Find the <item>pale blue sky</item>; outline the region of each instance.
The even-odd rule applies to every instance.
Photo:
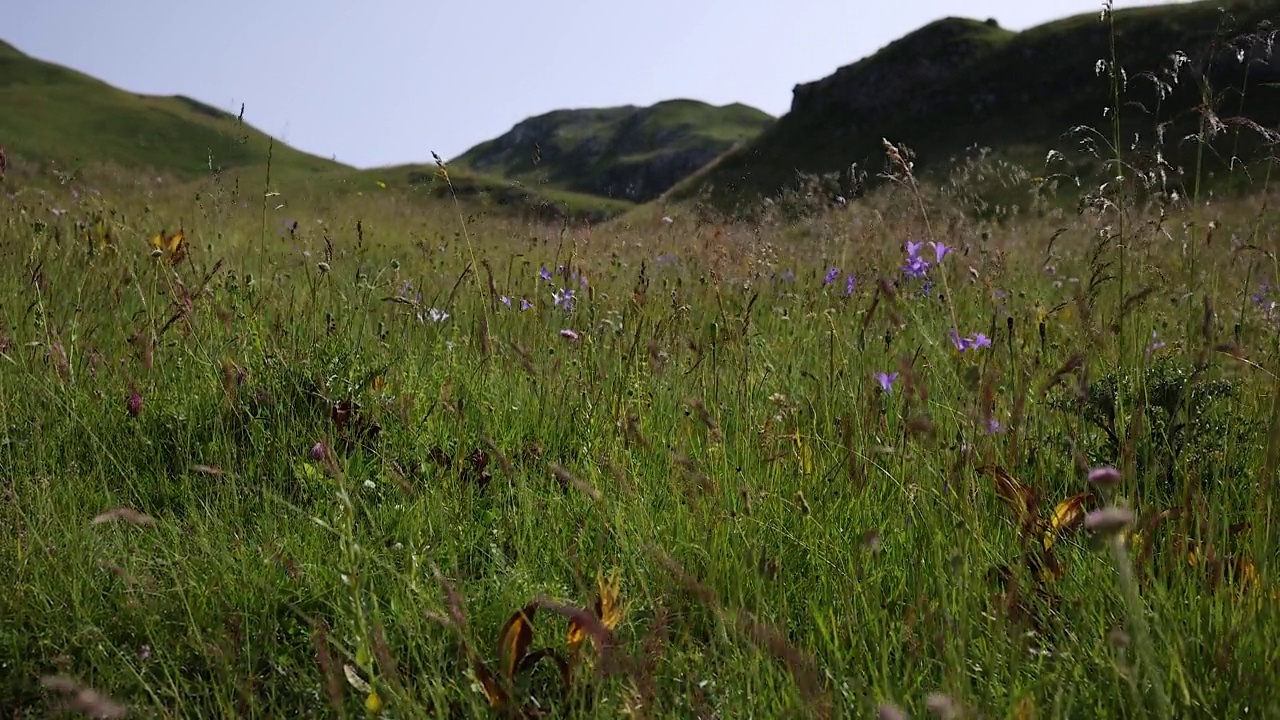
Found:
[[[996,19],[1006,28],[1021,29],[1066,15],[1101,10],[1101,0],[647,0],[623,3],[616,0],[364,0],[1,0],[0,38],[32,56],[72,67],[130,91],[153,94],[184,94],[236,113],[244,102],[246,121],[302,149],[361,167],[429,160],[433,150],[450,159],[476,143],[497,136],[525,117],[560,108],[638,104],[685,96],[717,104],[744,102],[777,116],[788,109],[794,84],[818,79],[932,20],[949,15]],[[1116,0],[1117,8],[1151,3]]]

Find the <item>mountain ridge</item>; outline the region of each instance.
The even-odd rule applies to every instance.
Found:
[[[1099,73],[1098,61],[1109,56],[1110,28],[1092,13],[1067,17],[1018,32],[1005,31],[993,23],[952,17],[937,20],[818,80],[794,86],[791,109],[751,142],[727,153],[665,194],[664,201],[681,201],[703,196],[719,209],[741,208],[799,186],[799,175],[824,176],[843,193],[855,192],[852,165],[871,176],[884,166],[883,138],[915,150],[917,172],[940,173],[970,148],[982,145],[1028,162],[1043,161],[1050,150],[1068,148],[1074,140],[1064,137],[1074,128],[1099,125],[1109,132],[1103,111],[1110,103],[1108,77]],[[1260,61],[1258,45],[1219,38],[1219,25],[1232,27],[1225,37],[1253,32],[1260,22],[1280,20],[1280,3],[1251,0],[1205,1],[1117,10],[1114,14],[1116,51],[1127,81],[1121,114],[1124,137],[1151,137],[1160,122],[1171,139],[1195,131],[1201,117],[1194,112],[1201,99],[1194,74],[1205,69],[1215,88],[1238,86],[1247,66],[1249,87],[1218,99],[1231,115],[1248,116],[1268,128],[1280,122],[1280,93],[1266,84],[1280,79],[1275,60]],[[1189,148],[1164,149],[1172,166],[1188,158]],[[1179,50],[1186,57],[1176,76],[1163,73]],[[1155,79],[1168,85],[1157,98]],[[1242,53],[1246,62],[1231,64],[1236,51]]]

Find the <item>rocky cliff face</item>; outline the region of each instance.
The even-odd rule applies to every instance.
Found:
[[[922,97],[924,91],[943,87],[951,77],[976,57],[1013,35],[994,24],[956,18],[948,18],[930,24],[896,41],[871,57],[836,70],[832,75],[817,81],[798,85],[794,88],[791,114],[842,112],[860,116],[895,113],[910,107]]]
[[[755,137],[772,119],[761,111],[740,105],[717,107],[694,101],[674,100],[647,107],[625,106],[610,108],[556,111],[524,120],[502,136],[479,145],[463,154],[457,161],[472,171],[574,191],[638,202],[651,200],[740,142]]]
[[[1107,135],[1112,115],[1103,112],[1115,104],[1107,71],[1098,61],[1109,56],[1113,32],[1120,67],[1124,70],[1120,117],[1123,135],[1150,147],[1161,133],[1166,140],[1161,156],[1176,167],[1186,163],[1196,144],[1169,140],[1199,133],[1203,110],[1199,88],[1204,81],[1213,88],[1218,125],[1233,129],[1208,140],[1225,164],[1235,153],[1243,157],[1274,139],[1264,129],[1280,125],[1280,88],[1276,84],[1279,53],[1271,52],[1280,11],[1274,3],[1251,0],[1210,0],[1116,11],[1114,29],[1093,13],[1066,18],[1014,34],[991,22],[950,18],[934,22],[821,80],[795,86],[791,109],[766,132],[672,192],[673,199],[690,199],[710,188],[714,203],[725,208],[745,206],[798,186],[797,174],[827,176],[848,172],[854,164],[873,180],[885,165],[882,137],[908,146],[916,153],[916,172],[944,172],[974,147],[989,148],[1031,168],[1052,150],[1080,152],[1076,128],[1100,128]],[[1247,126],[1229,116],[1249,117],[1254,137],[1237,143],[1235,129]]]

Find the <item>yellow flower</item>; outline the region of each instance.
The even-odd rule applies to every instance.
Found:
[[[364,701],[364,706],[367,712],[371,715],[376,715],[380,713],[383,708],[383,704],[376,690],[371,690]]]

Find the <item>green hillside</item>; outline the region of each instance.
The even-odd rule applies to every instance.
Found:
[[[854,162],[874,180],[886,168],[882,138],[905,144],[915,152],[917,173],[945,171],[972,146],[982,146],[1042,169],[1049,150],[1065,150],[1076,164],[1071,171],[1101,167],[1081,157],[1078,136],[1066,135],[1075,126],[1089,126],[1111,135],[1104,109],[1112,104],[1109,78],[1096,65],[1109,55],[1110,29],[1095,12],[1012,33],[989,22],[950,18],[934,22],[822,80],[795,87],[791,110],[753,141],[725,155],[672,190],[668,199],[687,199],[706,193],[718,207],[749,203],[797,184],[798,173],[829,175],[847,172]],[[1127,78],[1121,115],[1126,148],[1139,133],[1142,147],[1151,148],[1158,123],[1165,123],[1163,155],[1177,169],[1192,170],[1198,146],[1185,138],[1200,128],[1200,80],[1207,78],[1213,90],[1211,105],[1219,118],[1246,116],[1269,128],[1280,122],[1280,99],[1274,84],[1280,77],[1276,64],[1262,61],[1265,37],[1239,38],[1280,17],[1280,2],[1248,0],[1210,1],[1117,11],[1114,17],[1117,54]],[[1223,170],[1233,152],[1244,153],[1258,146],[1257,136],[1228,122],[1213,144],[1221,157],[1211,160],[1205,171]],[[1166,73],[1175,52],[1183,52],[1188,60],[1175,77]],[[852,173],[834,181],[850,191]],[[1165,96],[1160,98],[1155,78],[1165,83]]]
[[[27,56],[10,45],[0,42],[0,141],[12,156],[38,160],[54,160],[74,166],[107,163],[171,174],[185,179],[209,172],[210,158],[214,166],[230,169],[266,163],[269,137],[230,114],[184,96],[163,97],[132,94],[73,70]],[[277,142],[272,150],[273,172],[316,172],[346,167]]]
[[[360,170],[344,170],[315,176],[309,184],[332,191],[349,190],[371,193],[388,189],[405,191],[428,198],[449,199],[454,195],[476,208],[496,211],[500,214],[535,216],[542,219],[557,219],[568,218],[598,222],[613,218],[636,206],[632,202],[543,186],[532,186],[521,182],[459,169],[451,164],[447,183],[439,173],[437,165],[428,164],[407,164],[395,166]]]
[[[680,99],[662,102],[648,107],[626,106],[590,109],[558,110],[524,120],[502,136],[475,146],[454,161],[458,167],[481,174],[521,181],[529,185],[638,202],[651,200],[731,148],[756,136],[773,121],[766,113],[738,103],[719,107],[697,101]]]
[[[234,173],[261,172],[266,165],[271,138],[228,113],[184,96],[162,97],[133,94],[65,67],[32,58],[0,40],[0,142],[15,164],[53,161],[68,169],[106,163],[132,172],[153,172],[188,181],[208,174],[212,166]],[[276,140],[270,151],[273,180],[333,192],[383,189],[419,191],[427,198],[440,198],[451,192],[435,175],[434,165],[412,165],[363,170],[305,153]],[[507,213],[534,212],[540,215],[601,219],[623,212],[631,203],[551,188],[526,187],[517,181],[451,168],[454,189],[459,197]]]

